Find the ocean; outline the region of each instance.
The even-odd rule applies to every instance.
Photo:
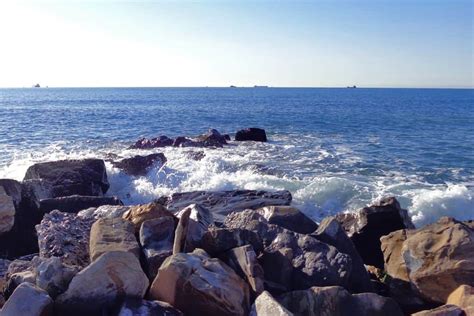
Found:
[[[118,195],[125,204],[146,203],[162,195],[178,192],[197,190],[263,189],[268,190],[287,189],[293,194],[293,203],[317,221],[328,215],[358,209],[383,196],[394,195],[408,211],[417,227],[432,222],[442,216],[451,216],[460,219],[474,219],[474,90],[449,89],[244,88],[28,88],[24,89],[0,89],[0,178],[22,179],[27,168],[34,163],[61,159],[95,157],[105,159],[114,155],[124,157],[162,151],[169,160],[164,167],[150,170],[146,177],[129,177],[106,163],[111,186],[107,195]],[[237,130],[247,127],[260,127],[267,131],[269,143],[233,142],[221,149],[179,148],[164,148],[153,150],[131,150],[126,148],[140,137],[199,135],[211,128],[233,135]],[[189,151],[204,151],[205,156],[200,162],[189,158]]]

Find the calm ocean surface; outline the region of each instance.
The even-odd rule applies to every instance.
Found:
[[[239,129],[252,126],[265,128],[270,142],[265,144],[247,143],[233,144],[223,149],[205,149],[206,157],[200,161],[190,160],[186,152],[203,149],[175,148],[162,149],[169,160],[165,167],[151,170],[147,177],[130,178],[107,164],[111,188],[109,194],[119,195],[126,203],[147,202],[156,197],[173,192],[194,190],[253,189],[289,189],[294,197],[294,203],[317,220],[339,211],[350,211],[385,195],[395,195],[409,211],[417,225],[431,222],[444,214],[463,219],[474,219],[474,90],[422,89],[385,89],[215,88],[126,88],[42,89],[0,89],[0,176],[21,180],[28,166],[36,162],[68,158],[91,157],[105,158],[110,152],[125,158],[140,152],[125,149],[139,137],[197,135],[212,127],[223,133],[234,133]]]

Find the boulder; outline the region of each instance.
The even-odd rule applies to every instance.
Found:
[[[165,260],[150,288],[149,298],[167,302],[180,310],[186,315],[247,315],[249,308],[249,292],[247,284],[229,267],[218,259],[212,258],[202,250],[196,249],[192,254],[181,253],[175,254]]]
[[[318,228],[317,224],[298,209],[294,207],[285,205],[283,206],[268,206],[255,210],[260,214],[266,219],[269,224],[274,224],[292,231],[303,234],[309,234],[313,232]]]
[[[237,141],[253,141],[266,142],[267,138],[266,133],[264,129],[256,128],[245,128],[247,129],[240,130],[236,132],[235,139]]]
[[[0,235],[4,234],[11,231],[14,225],[15,217],[15,211],[16,213],[14,202],[12,197],[6,194],[5,190],[4,190],[3,186],[0,186]]]
[[[282,285],[291,290],[300,290],[309,288],[313,286],[321,286],[336,285],[347,286],[351,271],[352,263],[350,256],[340,252],[334,247],[319,241],[315,238],[309,235],[298,234],[287,230],[282,231],[284,232],[279,233],[270,245],[265,248],[263,254],[259,260],[265,272],[265,279]]]
[[[307,290],[302,290],[290,292],[279,297],[279,302],[288,310],[296,315],[320,315],[343,316],[363,316],[367,315],[394,316],[402,316],[403,314],[399,307],[392,299],[380,296],[373,293],[365,293],[352,295],[342,287],[338,286],[330,286],[326,287],[312,287]]]
[[[206,147],[221,147],[226,144],[227,144],[226,137],[218,132],[216,129],[210,129],[207,133],[197,137],[197,141],[202,142],[205,148]]]
[[[411,283],[424,298],[433,302],[444,303],[453,291],[463,284],[474,286],[474,229],[465,223],[457,221],[451,218],[443,217],[435,223],[424,227],[415,231],[404,241],[401,253],[407,269],[409,279]],[[391,265],[390,258],[387,259],[387,266]]]
[[[58,257],[52,257],[50,258],[42,259],[39,263],[35,269],[36,279],[36,285],[40,288],[48,292],[50,297],[55,298],[66,290],[69,284],[72,279],[79,271],[78,267],[64,265]]]
[[[174,219],[177,226],[178,219],[162,205],[158,203],[152,202],[153,203],[144,204],[130,207],[128,211],[123,214],[123,219],[127,220],[131,222],[135,225],[135,231],[138,233],[142,223],[147,220],[163,217],[170,217]]]
[[[240,246],[251,245],[256,253],[260,253],[263,249],[263,244],[258,234],[249,230],[236,228],[212,228],[205,233],[201,241],[201,248],[214,257],[219,256],[232,249]]]
[[[127,174],[133,176],[145,176],[149,170],[152,166],[158,164],[161,166],[165,164],[167,160],[163,153],[155,153],[149,155],[143,156],[137,155],[133,157],[129,158],[121,159],[123,160],[116,162],[112,162],[113,166],[122,170]]]
[[[93,196],[101,196],[106,193],[109,187],[104,160],[99,159],[85,159],[81,160],[64,160],[51,162],[39,163],[35,164],[27,169],[24,180],[31,180],[38,185],[33,187],[35,191],[42,191],[37,193],[39,197],[48,198],[54,198],[64,196],[76,195]]]
[[[89,251],[91,262],[94,261],[106,252],[115,251],[120,251],[129,252],[135,255],[139,260],[140,256],[140,247],[135,236],[135,228],[132,223],[121,218],[103,218],[98,220],[92,225],[90,233]]]
[[[187,157],[188,157],[193,160],[198,161],[202,160],[205,156],[205,153],[202,151],[188,151],[190,152],[186,152]]]
[[[294,314],[289,311],[284,307],[276,300],[272,297],[270,293],[264,290],[256,299],[254,303],[251,308],[249,316],[293,316]]]
[[[353,213],[341,213],[336,215],[336,219],[340,222],[351,239],[365,264],[372,265],[382,269],[384,264],[383,255],[381,249],[380,238],[396,230],[408,228],[414,228],[408,215],[407,211],[401,208],[397,200],[393,197],[389,197],[381,200],[370,206],[361,209]]]
[[[36,277],[35,273],[36,272],[32,270],[32,267],[29,267],[29,269],[24,271],[18,272],[12,274],[7,277],[7,281],[3,289],[3,294],[5,298],[6,299],[10,299],[9,298],[14,292],[18,286],[24,283],[28,283],[35,284]]]
[[[175,193],[168,197],[161,197],[158,201],[167,207],[171,212],[177,212],[192,204],[198,204],[207,209],[213,214],[214,220],[223,220],[226,215],[233,211],[241,211],[247,209],[255,209],[271,205],[290,205],[292,198],[290,192],[285,190],[272,192],[265,191],[245,190],[236,190],[232,191],[219,191],[215,192],[209,191],[195,191],[191,192]]]
[[[454,291],[449,295],[446,303],[456,305],[464,309],[465,309],[467,315],[474,315],[474,287],[465,284],[460,286]]]
[[[175,215],[179,218],[185,213],[189,210],[189,218],[187,221],[187,227],[184,242],[184,252],[191,252],[196,248],[200,247],[202,238],[209,228],[214,222],[213,217],[209,210],[197,204],[192,204],[179,212]]]
[[[190,208],[186,208],[181,214],[175,233],[175,237],[173,245],[173,254],[176,254],[185,251],[186,242],[190,218],[191,210]]]
[[[469,316],[472,314],[466,314],[460,307],[453,305],[443,305],[438,307],[428,310],[421,311],[410,315],[414,316]]]
[[[137,140],[134,144],[129,147],[131,149],[147,149],[163,147],[171,146],[173,143],[173,139],[170,138],[166,136],[163,135],[158,137],[150,139],[144,138]]]
[[[143,298],[149,285],[148,279],[141,269],[140,263],[136,256],[129,252],[114,251],[105,253],[87,267],[78,273],[72,280],[66,292],[57,297],[55,304],[59,315],[101,315],[111,308],[116,308],[120,301],[126,298]]]
[[[95,222],[94,218],[81,217],[76,214],[65,213],[55,210],[46,214],[40,224],[35,227],[38,235],[39,256],[43,258],[55,257],[59,257],[64,264],[82,267],[89,265],[89,239],[91,226]]]
[[[1,316],[18,316],[22,315],[35,316],[49,316],[53,315],[53,300],[48,296],[47,292],[30,283],[25,282],[18,286],[3,307],[1,311]]]
[[[240,247],[234,248],[226,252],[223,257],[225,263],[229,265],[240,277],[247,281],[248,285],[250,286],[250,290],[254,298],[260,295],[264,290],[264,273],[263,269],[257,260],[257,256],[251,245],[246,245]]]
[[[131,206],[115,205],[103,205],[96,208],[92,207],[81,211],[77,213],[80,218],[88,219],[92,219],[96,220],[100,218],[122,218],[123,214],[129,210]]]
[[[61,197],[46,199],[42,199],[39,204],[41,213],[48,213],[53,210],[58,210],[62,212],[71,213],[76,213],[82,210],[94,207],[96,208],[103,205],[124,205],[119,198],[115,197],[93,196],[87,196],[73,195],[71,196]]]
[[[363,292],[372,292],[373,290],[372,284],[368,273],[361,258],[354,245],[347,235],[342,227],[334,217],[326,217],[320,224],[320,225],[313,235],[313,236],[319,240],[335,247],[338,251],[350,255],[352,263],[351,274],[348,281],[348,289],[354,292],[362,293]]]
[[[115,315],[118,316],[131,316],[135,315],[152,316],[183,316],[183,313],[169,304],[165,302],[157,301],[151,301],[136,299],[131,299],[129,298],[124,301],[119,310]]]
[[[0,187],[3,187],[5,194],[11,197],[15,206],[15,208],[19,208],[22,198],[22,188],[21,183],[15,180],[11,179],[0,179]]]
[[[160,218],[154,219],[143,222],[140,231],[140,241],[147,263],[147,270],[149,278],[153,281],[161,265],[166,258],[172,255],[175,230],[175,222],[173,218],[169,217],[162,217]]]

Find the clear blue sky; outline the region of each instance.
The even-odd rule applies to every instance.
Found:
[[[447,0],[443,1],[385,1],[381,0],[365,1],[216,1],[196,2],[174,1],[81,1],[7,1],[0,2],[0,87],[29,86],[36,82],[51,86],[226,86],[230,85],[313,86],[331,87],[353,85],[372,87],[473,87],[473,21],[474,15],[472,1]]]

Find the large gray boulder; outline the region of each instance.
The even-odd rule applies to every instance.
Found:
[[[214,222],[213,216],[209,210],[197,204],[192,204],[179,212],[175,215],[179,218],[189,210],[189,218],[187,221],[187,225],[184,238],[183,250],[186,252],[192,252],[196,248],[200,247],[202,238],[209,228]]]
[[[211,258],[202,249],[197,249],[192,253],[177,253],[165,260],[150,288],[149,295],[151,299],[164,301],[174,306],[187,315],[246,315],[249,310],[249,292],[247,284],[229,267],[217,258]]]
[[[3,307],[0,314],[3,316],[20,316],[24,315],[33,316],[53,316],[53,300],[48,296],[47,292],[30,283],[26,282],[18,286]]]
[[[129,252],[114,251],[105,253],[87,267],[78,273],[72,280],[67,290],[56,299],[55,304],[59,315],[101,315],[110,309],[116,308],[120,301],[126,298],[135,298],[139,299],[143,298],[149,285],[148,279],[142,270],[139,262],[135,255]]]

